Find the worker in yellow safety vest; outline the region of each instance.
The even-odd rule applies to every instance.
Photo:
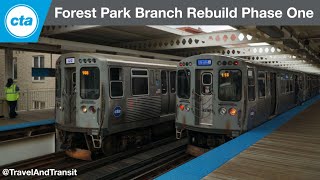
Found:
[[[15,84],[14,83],[12,78],[9,78],[6,85],[5,89],[6,99],[8,104],[10,108],[9,118],[15,118],[18,114],[17,115],[16,110],[17,102],[19,98],[19,87]]]

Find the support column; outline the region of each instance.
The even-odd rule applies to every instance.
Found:
[[[7,117],[8,115],[8,108],[6,102],[4,101],[5,99],[4,88],[8,78],[11,77],[12,77],[12,65],[13,51],[10,49],[0,49],[0,100],[2,101],[1,106],[1,112],[0,116],[4,116]]]
[[[12,62],[13,58],[13,53],[12,49],[6,48],[5,51],[5,82],[8,78],[12,78],[13,70]]]
[[[1,90],[4,88],[5,84],[5,58],[6,60],[5,55],[5,49],[0,49],[0,98],[1,98],[3,93],[2,92]]]

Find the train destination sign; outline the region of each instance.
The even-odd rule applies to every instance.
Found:
[[[212,64],[212,60],[210,59],[198,59],[197,62],[197,66],[211,66]]]
[[[75,62],[75,58],[71,57],[72,58],[66,58],[65,61],[66,64],[74,64]]]

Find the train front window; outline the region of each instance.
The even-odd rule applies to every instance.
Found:
[[[80,95],[82,99],[98,99],[100,95],[100,73],[99,68],[95,67],[84,67],[86,68],[81,68],[80,73]]]
[[[179,98],[189,99],[190,97],[190,70],[179,70],[177,76],[178,74],[177,81],[177,94]]]
[[[220,100],[223,101],[239,101],[241,100],[242,86],[242,75],[240,70],[221,70],[219,73],[219,88],[218,95]]]

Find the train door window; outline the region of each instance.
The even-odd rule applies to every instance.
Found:
[[[171,93],[175,93],[176,91],[176,71],[171,71],[170,74],[170,91]]]
[[[116,98],[123,97],[123,81],[122,72],[122,68],[110,68],[109,78],[110,86],[110,94],[111,98]]]
[[[286,82],[285,75],[283,74],[281,74],[280,83],[281,93],[284,94],[286,90]]]
[[[289,88],[289,92],[293,92],[293,75],[290,75],[290,79],[289,82],[290,80]]]
[[[149,84],[148,80],[149,78],[148,74],[148,70],[144,69],[132,69],[131,74],[131,82],[132,94],[135,95],[147,95],[148,93]]]
[[[81,72],[80,77],[80,95],[82,99],[98,99],[100,96],[100,73],[99,68],[95,67],[84,67],[79,71]]]
[[[286,85],[285,92],[288,93],[290,92],[290,87],[289,89],[290,85],[290,81],[289,76],[287,73],[285,76],[285,83]]]
[[[248,78],[248,100],[250,101],[254,101],[255,99],[255,76],[254,69],[248,69],[248,74],[247,72]]]
[[[168,90],[167,86],[168,88],[167,77],[167,71],[161,71],[161,82],[162,94],[166,94],[167,92],[167,88]]]
[[[177,94],[179,98],[188,99],[190,98],[190,89],[191,81],[190,83],[191,77],[190,79],[191,74],[190,70],[186,69],[187,70],[179,70],[177,74]]]
[[[266,73],[262,71],[258,71],[258,94],[259,98],[262,98],[266,96]]]
[[[211,94],[212,92],[212,74],[210,73],[203,73],[202,76],[202,94]]]

